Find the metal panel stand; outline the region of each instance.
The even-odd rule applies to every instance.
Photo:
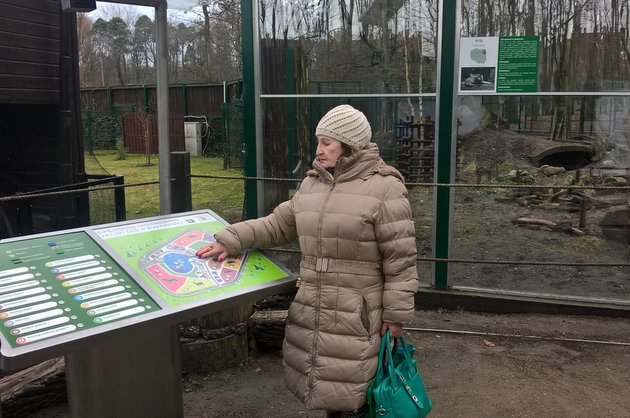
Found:
[[[129,334],[96,344],[84,350],[72,352],[65,355],[66,375],[69,408],[72,417],[109,418],[144,418],[172,418],[183,417],[182,377],[181,368],[181,347],[179,341],[177,326],[136,330],[133,335]]]

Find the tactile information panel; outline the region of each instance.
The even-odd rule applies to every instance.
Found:
[[[1,365],[6,370],[23,367],[74,350],[75,346],[89,344],[88,338],[135,325],[157,326],[170,325],[219,309],[240,298],[247,299],[266,296],[286,289],[294,281],[290,272],[257,250],[249,251],[243,255],[222,260],[197,258],[196,254],[201,246],[214,242],[214,234],[227,226],[226,222],[209,210],[184,213],[9,239],[0,242],[0,335]]]

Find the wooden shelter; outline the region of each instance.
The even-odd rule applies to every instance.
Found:
[[[75,13],[62,11],[61,0],[0,0],[0,168],[0,197],[39,192],[46,189],[65,187],[86,181],[83,159],[81,118],[80,113],[76,23]],[[26,200],[0,200],[0,238],[85,225],[88,205],[79,202],[87,197],[76,194],[65,198],[53,198]]]

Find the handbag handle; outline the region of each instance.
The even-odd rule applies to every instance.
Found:
[[[388,373],[392,376],[396,376],[401,383],[403,388],[405,389],[411,399],[419,410],[423,410],[424,406],[422,401],[414,392],[412,387],[407,382],[405,377],[399,370],[394,367],[393,360],[392,351],[396,349],[396,338],[394,338],[394,348],[385,350],[387,351]],[[415,370],[415,364],[412,359],[410,354],[404,337],[400,336],[399,338],[401,342],[402,349],[405,361],[408,365],[413,365]],[[389,329],[386,333],[389,345]],[[381,352],[383,347],[381,346]]]
[[[385,334],[381,340],[379,352],[378,366],[376,375],[379,381],[384,379],[387,375],[394,375],[393,359],[391,354],[390,341],[390,335],[389,330],[386,330]]]
[[[377,372],[377,376],[381,379],[388,375],[394,375],[395,368],[394,367],[392,353],[396,348],[396,340],[399,338],[401,342],[402,349],[406,362],[411,363],[412,359],[409,353],[407,344],[405,339],[401,336],[393,339],[395,344],[391,348],[391,339],[389,330],[386,330],[385,334],[381,340],[379,352],[379,358]]]
[[[397,346],[397,341],[399,338],[401,345],[402,350],[406,361],[410,363],[412,359],[410,354],[409,353],[409,349],[405,339],[403,336],[398,337],[398,338],[394,337],[394,346],[392,350],[396,350]]]

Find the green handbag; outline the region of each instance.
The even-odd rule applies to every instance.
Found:
[[[403,337],[400,338],[401,348],[393,357],[390,342],[389,329],[381,341],[378,366],[376,374],[368,389],[367,397],[369,406],[369,417],[374,418],[423,418],[431,411],[432,405],[429,399],[423,382],[416,368],[416,361],[410,356],[410,350]]]

